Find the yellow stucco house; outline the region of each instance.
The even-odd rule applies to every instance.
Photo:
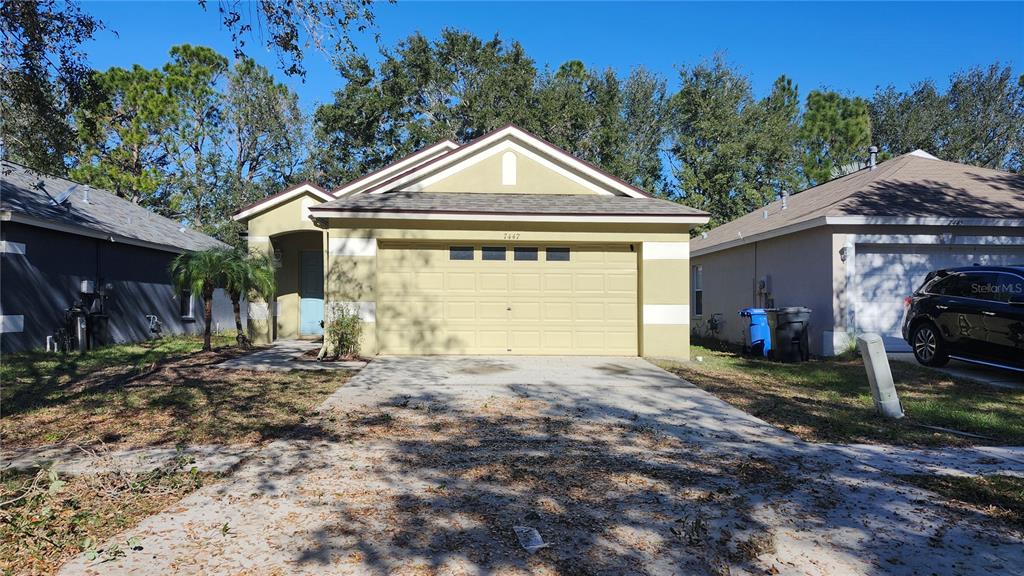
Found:
[[[512,125],[460,146],[450,141],[440,142],[330,192],[309,183],[295,186],[238,212],[234,219],[247,224],[249,249],[275,254],[280,263],[276,302],[250,302],[249,327],[254,341],[315,337],[322,333],[324,310],[342,302],[358,309],[364,324],[362,354],[385,354],[638,355],[687,359],[689,355],[689,230],[708,221],[707,213],[655,198]]]

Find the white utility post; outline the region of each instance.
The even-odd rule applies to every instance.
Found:
[[[857,345],[864,362],[875,406],[879,413],[886,417],[897,419],[905,417],[895,388],[893,379],[882,339],[878,334],[867,333],[857,336]]]

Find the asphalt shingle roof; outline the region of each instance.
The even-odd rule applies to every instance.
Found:
[[[864,169],[790,196],[783,211],[781,199],[707,232],[707,236],[691,239],[691,250],[703,250],[744,237],[748,237],[791,225],[831,216],[896,217],[938,217],[1016,219],[1024,218],[1024,175],[983,168],[940,160],[918,150],[880,163],[875,170]],[[769,217],[763,217],[765,208]]]
[[[130,239],[170,248],[174,251],[192,251],[213,248],[225,248],[227,245],[205,234],[186,228],[174,220],[161,216],[105,190],[85,186],[63,178],[41,174],[20,165],[5,161],[0,164],[0,210],[66,226],[85,228],[118,238]],[[77,186],[71,195],[58,207],[51,201],[73,187]],[[88,203],[84,198],[88,187]]]
[[[628,216],[706,216],[702,211],[670,201],[652,198],[636,198],[620,196],[569,194],[456,193],[390,192],[377,194],[365,194],[341,198],[312,207],[312,211],[329,210],[359,212],[430,212],[460,214],[506,214]]]

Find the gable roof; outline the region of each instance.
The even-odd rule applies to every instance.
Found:
[[[543,162],[560,168],[573,179],[588,182],[591,186],[611,194],[634,197],[650,197],[647,193],[591,164],[571,155],[539,137],[513,125],[509,124],[437,157],[412,167],[374,185],[362,192],[371,194],[395,191],[418,191],[417,183],[444,173],[445,170],[458,170],[459,164],[497,144],[516,146],[518,151],[529,154]]]
[[[241,209],[233,215],[233,219],[237,221],[247,219],[291,200],[294,198],[308,193],[326,202],[335,198],[324,189],[314,184],[307,181],[294,185],[271,196],[260,200]]]
[[[873,170],[867,168],[788,196],[784,210],[782,200],[777,200],[764,207],[713,229],[690,242],[693,255],[706,254],[749,242],[828,224],[906,224],[929,225],[969,224],[988,225],[1024,225],[1024,176],[1006,172],[940,160],[920,149],[881,163]]]
[[[569,194],[456,193],[407,192],[392,192],[381,194],[367,194],[345,197],[310,208],[315,217],[457,220],[597,221],[604,222],[614,221],[660,223],[707,223],[708,215],[701,211],[668,200],[604,195]]]
[[[178,222],[154,213],[145,208],[105,190],[83,185],[67,179],[38,173],[26,167],[4,160],[0,165],[0,214],[3,219],[77,234],[174,252],[191,251],[215,248],[227,248],[228,245],[209,236],[185,227]],[[59,206],[53,203],[63,194],[70,194]]]
[[[448,153],[460,146],[451,140],[445,140],[412,153],[395,161],[384,167],[369,173],[347,183],[332,192],[333,196],[338,197],[359,193],[396,175],[414,168],[426,162]]]

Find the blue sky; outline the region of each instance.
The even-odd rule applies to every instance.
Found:
[[[640,64],[675,81],[678,65],[694,64],[719,52],[751,77],[756,94],[764,94],[778,75],[784,73],[796,80],[802,93],[823,87],[868,97],[877,85],[893,84],[902,89],[929,77],[944,87],[950,74],[971,65],[987,65],[997,60],[1024,74],[1024,2],[1011,3],[878,3],[716,3],[518,2],[427,2],[403,0],[376,6],[382,46],[389,46],[416,31],[434,37],[446,26],[470,31],[485,39],[499,32],[504,39],[518,39],[538,65],[556,67],[568,59],[580,59],[593,68],[611,67],[623,73]],[[84,2],[84,10],[103,19],[118,36],[106,31],[87,47],[93,67],[100,69],[137,63],[151,68],[164,64],[170,46],[181,43],[204,44],[231,55],[230,37],[220,26],[214,0],[205,14],[195,0],[166,2]],[[323,56],[311,49],[307,54],[307,81],[285,78],[275,67],[275,60],[258,39],[249,39],[249,53],[299,93],[304,108],[311,111],[317,103],[329,101],[342,82]],[[368,54],[377,50],[368,37],[361,43]]]

